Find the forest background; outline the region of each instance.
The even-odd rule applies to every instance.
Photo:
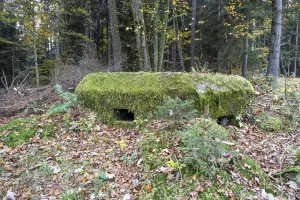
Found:
[[[151,1],[141,0],[89,0],[85,1],[77,0],[0,0],[0,68],[1,86],[7,89],[16,84],[20,85],[28,83],[32,86],[37,86],[55,83],[76,85],[87,73],[99,71],[150,71],[154,72],[167,71],[179,71],[216,72],[232,74],[240,74],[247,78],[251,77],[258,73],[278,75],[299,75],[299,1],[291,0],[244,0],[155,0]],[[266,70],[275,65],[276,70]],[[277,56],[268,56],[275,51]]]

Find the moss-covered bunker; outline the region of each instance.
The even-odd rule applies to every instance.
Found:
[[[253,89],[250,83],[245,79],[239,76],[233,76],[214,74],[169,73],[145,73],[141,72],[127,73],[92,73],[87,75],[79,84],[76,89],[76,93],[86,106],[97,111],[101,117],[106,122],[114,122],[117,118],[115,113],[116,109],[126,109],[134,114],[134,118],[140,117],[143,118],[158,105],[162,103],[167,96],[174,97],[178,97],[184,99],[193,99],[195,102],[195,106],[199,111],[203,111],[205,106],[209,105],[209,113],[212,118],[216,118],[224,116],[236,115],[242,111],[252,99],[253,95]]]

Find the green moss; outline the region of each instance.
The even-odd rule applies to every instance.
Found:
[[[114,121],[112,125],[117,128],[123,128],[134,129],[135,127],[135,123],[130,121]]]
[[[267,112],[260,115],[256,121],[258,122],[260,128],[268,132],[278,132],[283,129],[283,124],[282,117],[278,115]]]
[[[17,119],[9,122],[1,126],[0,127],[0,141],[4,143],[6,145],[11,147],[14,146],[19,145],[27,141],[34,136],[40,127],[38,125],[38,121],[39,117],[35,117],[33,118],[21,119]],[[54,132],[53,128],[54,122],[50,123],[48,123],[41,127],[43,130],[40,134],[40,138],[46,137],[50,136],[54,134]]]
[[[205,106],[209,104],[210,110],[210,117],[215,118],[222,116],[234,115],[241,112],[252,98],[253,94],[253,89],[250,83],[243,78],[238,76],[229,76],[214,74],[199,74],[177,73],[93,73],[87,75],[79,84],[76,89],[76,93],[78,94],[80,99],[86,106],[96,110],[100,115],[104,121],[109,122],[115,121],[115,118],[113,109],[127,109],[135,113],[135,118],[145,118],[149,112],[153,111],[155,107],[163,102],[165,98],[169,96],[173,98],[177,96],[182,99],[191,99],[195,101],[195,106],[199,111],[203,111]]]
[[[36,132],[37,123],[36,119],[18,119],[9,122],[1,126],[0,127],[0,132],[2,133],[0,137],[0,141],[2,141],[5,145],[10,146],[15,146],[19,144],[29,140]]]

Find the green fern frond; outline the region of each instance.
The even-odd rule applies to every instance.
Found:
[[[63,103],[57,103],[55,104],[49,109],[47,111],[48,114],[54,114],[68,111],[71,107],[73,107],[76,102],[77,102],[78,98],[76,94],[69,92],[64,92],[61,85],[57,84],[55,87],[57,94],[63,101]]]

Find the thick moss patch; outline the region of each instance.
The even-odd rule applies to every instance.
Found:
[[[158,105],[162,103],[166,97],[178,97],[184,99],[191,99],[195,101],[195,106],[199,111],[203,111],[205,106],[209,105],[209,113],[212,118],[217,118],[221,116],[226,116],[235,115],[241,112],[252,99],[253,95],[253,89],[250,83],[240,76],[230,76],[215,74],[200,74],[178,73],[144,73],[92,73],[87,75],[79,84],[76,89],[76,92],[87,107],[94,109],[98,112],[104,121],[111,122],[116,120],[114,109],[127,109],[134,113],[135,118],[143,118]]]
[[[54,131],[52,126],[54,126],[54,122],[49,123],[45,123],[41,128],[41,123],[40,117],[32,117],[34,118],[18,119],[14,120],[0,126],[0,142],[3,142],[4,145],[12,147],[15,146],[22,144],[30,140],[38,131],[40,128],[40,135],[39,133],[40,138],[46,137],[54,134]]]

